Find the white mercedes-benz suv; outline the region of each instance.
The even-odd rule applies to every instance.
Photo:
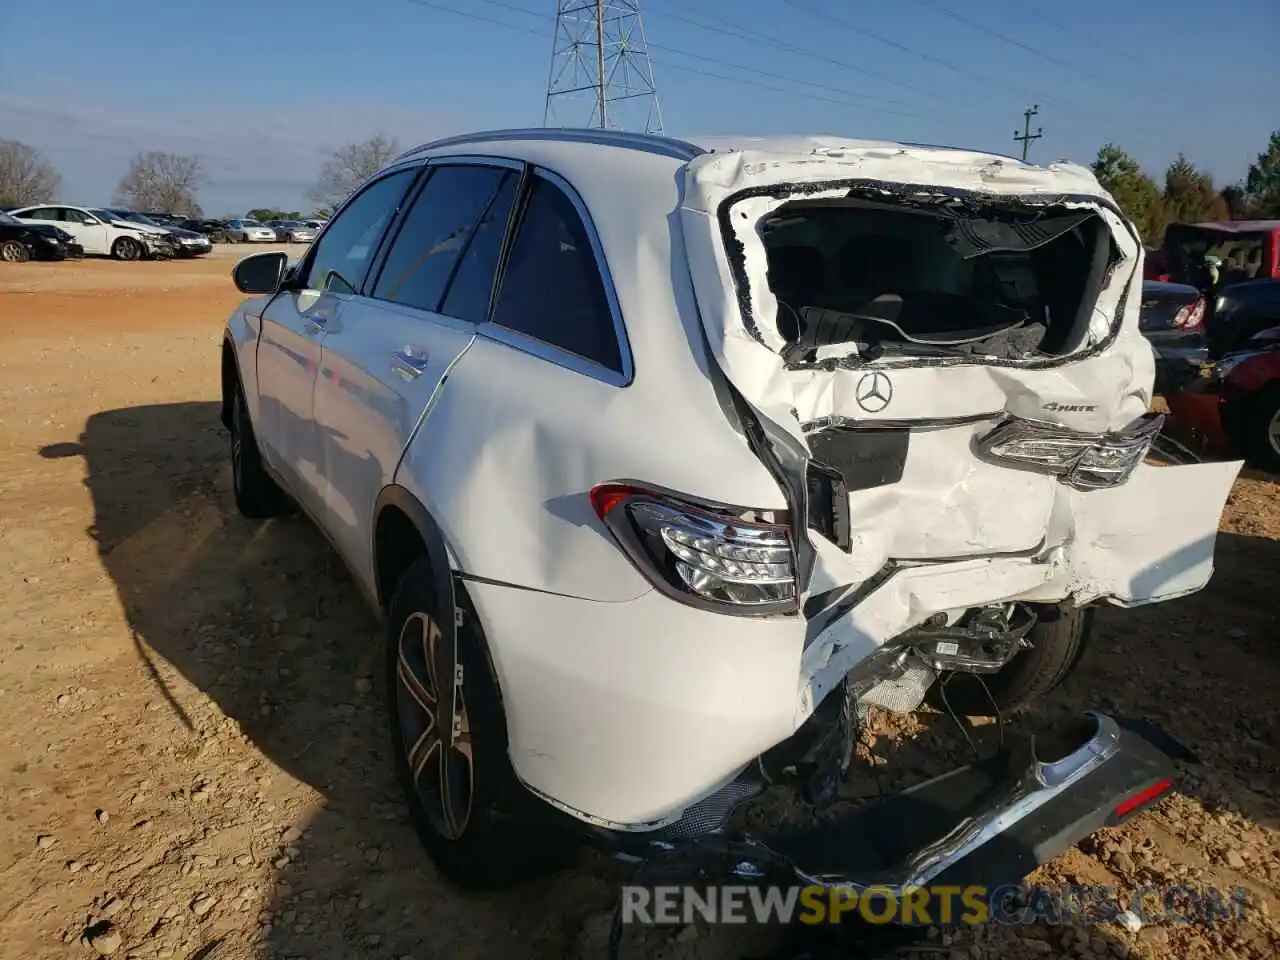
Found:
[[[557,860],[570,834],[530,824],[572,825],[639,857],[733,829],[733,811],[789,776],[818,805],[849,768],[849,741],[867,706],[911,712],[931,697],[949,711],[999,713],[1048,692],[1072,670],[1089,635],[1091,604],[1141,605],[1196,592],[1210,579],[1219,516],[1240,465],[1153,463],[1152,350],[1138,330],[1143,249],[1136,232],[1087,169],[937,147],[818,137],[693,143],[603,130],[491,132],[430,143],[405,153],[354,192],[296,265],[275,251],[242,259],[233,277],[249,298],[229,318],[222,349],[223,404],[239,510],[257,519],[299,510],[322,528],[386,622],[388,709],[399,769],[419,832],[435,863],[462,884],[500,885]],[[806,876],[910,883],[1028,869],[1099,827],[1130,815],[1171,787],[1167,750],[1123,718],[1090,714],[1002,764],[966,767],[906,796],[910,831],[844,820],[759,841]]]

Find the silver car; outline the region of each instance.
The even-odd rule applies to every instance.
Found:
[[[248,219],[229,220],[229,233],[233,242],[276,242],[276,233],[271,227],[256,220]]]
[[[315,238],[318,232],[313,228],[299,221],[273,220],[266,223],[275,231],[275,239],[280,242],[303,243],[311,243]]]

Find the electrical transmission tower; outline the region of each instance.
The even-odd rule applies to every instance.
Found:
[[[544,114],[544,126],[583,126],[654,133],[663,133],[661,110],[650,61],[638,0],[558,0],[553,46]]]

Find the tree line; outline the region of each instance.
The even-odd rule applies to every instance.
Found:
[[[1150,245],[1159,246],[1170,223],[1262,217],[1280,219],[1280,131],[1275,132],[1242,181],[1219,188],[1211,176],[1180,154],[1166,169],[1161,183],[1145,172],[1133,157],[1114,143],[1103,145],[1090,167]],[[200,157],[148,150],[133,157],[117,187],[113,202],[132,209],[194,217],[203,216],[197,194],[209,179]],[[401,152],[397,140],[379,133],[363,141],[344,145],[327,153],[308,197],[316,206],[311,216],[326,217],[360,184]],[[24,205],[56,199],[62,179],[51,163],[32,147],[17,141],[0,139],[0,204]],[[258,219],[302,219],[301,212],[257,207],[246,215]]]
[[[1110,192],[1122,210],[1137,226],[1145,242],[1154,246],[1161,245],[1166,227],[1173,223],[1260,218],[1280,218],[1280,131],[1275,131],[1266,148],[1249,167],[1244,181],[1217,188],[1210,174],[1198,168],[1181,154],[1165,169],[1163,181],[1159,183],[1144,171],[1133,157],[1115,144],[1108,143],[1100,149],[1091,167],[1102,186]]]
[[[132,157],[112,196],[112,203],[134,210],[201,218],[205,214],[198,200],[199,190],[210,181],[201,157],[148,150]],[[378,133],[364,141],[344,145],[327,153],[316,181],[307,193],[316,208],[309,216],[326,217],[357,187],[398,155],[401,149],[395,139]],[[20,141],[0,139],[0,205],[23,206],[57,200],[63,180],[53,164],[34,148]],[[257,219],[303,219],[301,211],[285,211],[272,208],[254,208],[245,215]]]

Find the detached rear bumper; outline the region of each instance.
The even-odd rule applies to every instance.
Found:
[[[1167,793],[1173,787],[1173,763],[1157,732],[1143,731],[1104,715],[1091,714],[1069,729],[1006,751],[991,760],[974,763],[824,824],[762,838],[765,847],[791,864],[799,881],[834,887],[847,887],[899,897],[907,890],[932,885],[997,887],[1018,883],[1041,864],[1053,859],[1103,826],[1118,824]]]

